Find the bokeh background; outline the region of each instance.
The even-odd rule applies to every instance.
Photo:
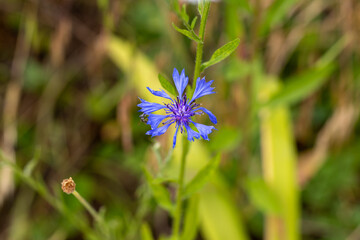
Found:
[[[94,221],[74,196],[62,193],[60,187],[61,180],[72,176],[77,185],[77,191],[97,210],[102,212],[116,239],[142,239],[150,229],[155,239],[171,233],[171,217],[154,199],[145,180],[143,167],[154,173],[162,172],[156,159],[160,155],[171,166],[163,173],[170,178],[176,178],[178,150],[171,151],[171,133],[152,139],[144,134],[150,127],[140,120],[137,106],[139,97],[152,100],[145,87],[160,88],[158,72],[170,79],[174,67],[185,70],[191,81],[194,69],[196,44],[173,29],[172,22],[181,27],[182,23],[172,7],[174,2],[159,0],[100,0],[96,1],[74,0],[2,0],[0,4],[0,127],[2,159],[17,164],[0,163],[0,239],[20,240],[25,239],[93,239],[90,233],[94,228]],[[211,3],[205,36],[204,60],[208,60],[216,49],[235,38],[241,39],[237,50],[226,60],[205,70],[206,80],[214,80],[217,94],[202,98],[202,103],[218,117],[217,131],[210,135],[210,141],[198,141],[193,144],[188,159],[189,174],[221,152],[221,162],[210,182],[198,195],[201,200],[192,210],[198,212],[198,227],[194,239],[225,240],[252,239],[274,239],[274,232],[280,232],[281,239],[304,239],[351,240],[360,239],[360,127],[359,123],[360,91],[360,2],[351,0],[223,0]],[[198,15],[196,5],[181,1],[191,18]],[[174,196],[174,187],[170,180],[162,183]]]

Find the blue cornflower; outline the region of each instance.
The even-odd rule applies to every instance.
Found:
[[[172,102],[166,104],[166,103],[161,104],[148,102],[140,98],[141,103],[137,105],[142,109],[138,110],[144,114],[140,115],[143,119],[147,116],[147,122],[152,128],[145,134],[153,136],[152,137],[164,134],[171,124],[175,123],[176,130],[173,139],[173,149],[176,144],[176,137],[179,129],[182,134],[186,128],[187,134],[187,140],[192,141],[201,137],[206,140],[209,140],[208,136],[215,127],[213,126],[209,126],[194,122],[192,119],[193,116],[205,113],[208,115],[212,123],[216,124],[217,122],[215,115],[205,108],[196,103],[195,100],[203,96],[215,93],[211,85],[213,81],[206,82],[205,78],[197,79],[195,90],[191,99],[188,99],[184,91],[188,83],[188,77],[185,76],[185,70],[182,69],[181,76],[175,67],[173,73],[173,78],[178,94],[179,94],[176,99],[171,98],[164,90],[159,91],[155,91],[147,87],[147,88],[153,95],[168,99]],[[152,113],[162,109],[165,109],[165,115],[154,114]],[[198,131],[193,130],[190,125],[194,126]],[[163,126],[159,126],[161,122]]]

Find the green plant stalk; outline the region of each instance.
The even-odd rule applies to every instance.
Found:
[[[182,207],[182,202],[184,186],[184,181],[186,161],[186,157],[188,150],[189,144],[184,138],[183,142],[183,146],[181,159],[179,176],[178,183],[178,190],[176,202],[176,206],[174,218],[173,229],[173,235],[175,239],[179,239],[179,235],[181,219]],[[196,80],[200,75],[203,51],[204,42],[205,28],[208,15],[210,6],[210,1],[205,1],[205,3],[201,15],[201,20],[200,24],[199,35],[201,42],[198,42],[197,45],[196,57],[194,75],[193,79],[192,86]]]
[[[3,153],[0,149],[0,169],[4,164],[12,168],[14,172],[23,182],[29,186],[34,190],[42,197],[53,207],[62,214],[77,228],[82,231],[85,236],[92,238],[96,235],[94,231],[90,228],[67,208],[65,205],[63,205],[59,199],[51,195],[49,191],[46,188],[41,181],[37,180],[26,174],[24,172],[19,166],[3,156]]]
[[[173,229],[173,235],[175,239],[179,239],[179,233],[181,220],[182,210],[182,202],[184,186],[184,177],[185,175],[186,157],[188,151],[189,143],[185,138],[183,139],[182,150],[181,163],[178,182],[178,190],[176,202],[176,206],[174,218]]]
[[[192,88],[194,84],[194,83],[198,77],[200,77],[201,72],[201,67],[203,52],[204,43],[205,29],[206,24],[208,16],[210,5],[210,1],[205,1],[204,8],[203,6],[203,11],[201,15],[201,19],[199,31],[199,36],[201,40],[202,41],[197,43],[196,57],[195,66],[194,75],[192,83]]]
[[[82,196],[75,190],[72,194],[77,198],[79,202],[83,205],[96,221],[100,223],[102,222],[102,219],[96,211]]]

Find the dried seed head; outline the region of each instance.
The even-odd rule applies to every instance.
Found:
[[[68,194],[70,194],[74,192],[75,191],[75,187],[76,185],[72,178],[71,177],[67,179],[62,180],[61,187],[63,191],[64,192]]]

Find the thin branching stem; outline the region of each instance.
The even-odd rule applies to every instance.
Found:
[[[102,219],[96,211],[76,190],[72,193],[78,200],[87,210],[97,222],[101,222],[102,220]]]
[[[174,216],[173,229],[173,235],[177,240],[180,239],[180,229],[182,212],[183,198],[184,181],[186,161],[186,156],[188,151],[189,145],[188,141],[184,140],[183,142],[183,146],[181,159],[179,176],[178,181],[178,190],[176,202],[176,206]],[[204,44],[205,28],[208,16],[210,5],[210,1],[204,1],[204,5],[202,9],[201,15],[201,19],[199,31],[199,36],[202,41],[197,43],[196,59],[195,66],[194,75],[193,79],[192,86],[201,73],[201,67],[203,51]]]
[[[95,232],[82,221],[75,215],[64,205],[62,203],[58,198],[54,197],[44,185],[42,181],[36,179],[24,173],[24,171],[15,163],[8,159],[4,156],[2,151],[0,149],[0,169],[3,165],[11,167],[14,172],[23,182],[29,186],[34,190],[42,197],[53,207],[62,214],[77,228],[83,232],[85,236],[91,237],[95,236]]]
[[[201,40],[202,41],[197,43],[196,57],[195,66],[194,75],[192,83],[192,88],[194,84],[194,83],[199,76],[200,78],[201,71],[201,67],[203,52],[204,42],[205,32],[205,28],[207,20],[210,7],[210,1],[205,1],[202,12],[201,17],[201,19],[199,31],[199,36]]]

